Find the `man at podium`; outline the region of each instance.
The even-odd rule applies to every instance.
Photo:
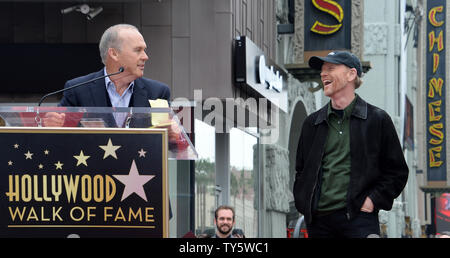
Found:
[[[107,107],[151,107],[149,100],[161,100],[166,101],[166,107],[170,97],[170,88],[164,83],[143,77],[145,64],[149,58],[146,52],[147,46],[142,35],[135,26],[127,24],[119,24],[109,27],[103,34],[99,44],[99,48],[102,61],[105,66],[102,70],[67,81],[64,88],[68,88],[75,85],[85,83],[83,86],[66,90],[59,104],[61,106]],[[46,126],[62,126],[65,114],[59,114],[51,113],[43,119]],[[126,119],[126,114],[115,114],[114,119],[118,127],[122,127]],[[96,80],[94,79],[104,77],[104,78]]]
[[[86,83],[80,87],[66,90],[59,104],[61,106],[104,107],[167,107],[170,99],[170,90],[168,86],[161,82],[143,77],[145,64],[149,58],[147,54],[147,46],[142,35],[135,26],[127,24],[120,24],[109,27],[103,34],[99,44],[99,48],[102,61],[105,66],[102,70],[67,81],[64,88],[68,88],[78,84]],[[154,114],[153,117],[148,116],[136,120],[141,121],[134,127],[144,127],[155,126],[168,128],[169,143],[176,143],[181,140],[180,131],[176,124],[171,122],[167,114],[166,120],[160,116],[166,114]],[[65,119],[65,113],[48,112],[44,119],[44,126],[63,126]],[[123,127],[126,122],[127,114],[116,113],[113,118],[104,117],[105,123],[114,123],[119,127]],[[169,200],[169,218],[173,217]],[[105,78],[95,80],[101,77]]]

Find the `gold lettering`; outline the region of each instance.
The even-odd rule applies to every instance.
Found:
[[[52,194],[55,198],[55,202],[59,202],[59,197],[62,193],[62,179],[61,175],[57,175],[57,179],[58,179],[57,183],[55,182],[56,176],[54,175],[51,176],[52,184]],[[58,186],[57,188],[55,187]]]
[[[75,177],[75,182],[73,181],[73,177],[74,176],[70,175],[70,180],[69,182],[66,175],[63,176],[66,191],[68,202],[69,203],[70,203],[72,198],[74,203],[76,202],[77,189],[78,190],[79,177],[77,174]]]
[[[430,122],[439,121],[441,120],[442,116],[443,115],[436,115],[435,112],[440,113],[441,111],[441,107],[442,101],[440,100],[432,102],[430,102],[428,103],[429,119]]]
[[[430,126],[429,129],[430,134],[435,136],[439,139],[433,138],[431,138],[429,142],[430,144],[435,145],[440,145],[443,141],[444,135],[442,131],[443,127],[443,123],[438,123]]]
[[[38,188],[39,190],[38,181],[38,177],[39,176],[35,175],[33,177],[33,196],[35,201],[42,202],[42,197],[39,197]]]
[[[95,177],[94,175],[93,190],[94,201],[99,202],[103,201],[104,197],[104,181],[102,176],[100,175],[96,175]]]
[[[443,10],[443,5],[439,6],[437,6],[432,8],[429,13],[428,16],[429,21],[433,26],[438,27],[442,26],[444,23],[444,21],[437,21],[436,17],[436,13],[438,12],[442,12]]]
[[[35,221],[39,221],[38,217],[34,208],[35,207],[31,207],[26,221],[35,220]]]
[[[95,211],[96,207],[88,207],[87,210],[87,220],[90,221],[91,219],[91,217],[95,217],[96,216]],[[93,213],[90,211],[94,211],[94,213]]]
[[[50,218],[45,218],[44,214],[45,215],[44,207],[41,206],[41,221],[50,221]]]
[[[439,62],[440,58],[439,54],[434,53],[433,56],[433,74],[436,73],[437,70],[439,66]]]
[[[107,202],[111,201],[114,197],[116,192],[116,187],[115,182],[113,178],[107,175],[106,178],[106,202]]]
[[[23,175],[21,179],[21,190],[22,201],[26,202],[30,202],[32,198],[31,180],[31,176],[29,175]]]
[[[81,221],[84,217],[84,211],[81,207],[77,206],[75,207],[73,207],[70,211],[70,216],[73,221]],[[74,215],[74,211],[75,211],[78,210],[80,211],[80,216],[79,218],[75,218]]]
[[[130,206],[129,211],[128,221],[132,221],[132,217],[134,220],[138,220],[136,219],[139,218],[139,222],[142,222],[142,213],[141,209],[138,209],[138,210],[135,214],[132,208]]]
[[[106,222],[108,219],[108,217],[112,217],[112,214],[108,213],[108,211],[113,209],[113,207],[104,207],[104,221]]]
[[[436,161],[436,158],[440,158],[441,156],[442,146],[436,146],[438,147],[430,148],[429,151],[429,166],[432,167],[440,167],[443,163],[443,161]]]
[[[90,202],[92,198],[92,181],[90,176],[88,175],[83,175],[81,179],[81,192],[82,200],[85,202]]]
[[[24,174],[22,175],[8,175],[8,183],[9,189],[5,194],[10,202],[29,202],[33,201],[38,202],[60,202],[63,191],[67,194],[67,203],[76,203],[78,197],[85,203],[94,201],[98,203],[104,201],[109,202],[115,197],[116,191],[116,185],[114,179],[110,176],[96,175],[93,177],[89,175],[34,175]]]
[[[52,207],[53,209],[52,208],[53,212],[53,221],[56,221],[56,218],[57,216],[60,221],[64,221],[63,220],[59,214],[60,210],[61,212],[62,207],[59,207],[58,210],[55,211],[55,207]]]
[[[429,86],[428,97],[433,98],[434,98],[435,94],[435,92],[438,92],[439,96],[442,96],[442,90],[443,82],[444,82],[442,78],[431,78],[429,82]]]
[[[9,202],[17,201],[21,200],[19,198],[19,175],[16,175],[14,176],[15,180],[13,180],[13,175],[9,175],[9,190],[6,194],[9,198]]]
[[[435,42],[437,44],[438,52],[442,51],[444,48],[444,42],[443,35],[443,31],[440,31],[438,36],[436,39],[435,33],[436,32],[432,31],[428,34],[429,40],[429,52],[431,52],[433,50]]]
[[[116,223],[118,219],[119,221],[119,219],[125,222],[126,222],[126,219],[121,208],[122,207],[119,207],[114,220]]]
[[[154,222],[153,216],[154,215],[150,213],[154,211],[154,208],[152,207],[146,207],[145,210],[145,221],[148,222]]]
[[[47,191],[47,176],[45,175],[43,175],[43,186],[42,184],[43,192],[43,199],[48,202],[51,202],[52,200],[52,198],[48,196]]]
[[[12,221],[16,221],[16,219],[20,221],[23,221],[25,217],[25,213],[29,214],[28,215],[26,219],[26,221],[30,221],[30,220],[46,222],[51,221],[55,221],[58,219],[59,221],[63,221],[63,220],[59,214],[60,210],[61,212],[62,207],[59,207],[57,210],[56,207],[52,207],[52,218],[48,217],[45,216],[46,207],[42,206],[40,208],[40,219],[34,207],[21,207],[23,208],[16,207],[15,206],[14,211],[12,207],[8,207]],[[28,213],[27,211],[28,208]]]
[[[14,211],[15,212],[13,212],[11,207],[8,207],[9,209],[12,220],[13,221],[15,221],[17,215],[20,220],[21,221],[22,221],[24,217],[25,211],[27,207],[23,207],[21,210],[17,207],[16,206]]]

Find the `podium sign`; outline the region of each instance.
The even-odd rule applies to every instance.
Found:
[[[2,127],[0,132],[1,143],[0,148],[0,188],[2,195],[0,203],[0,237],[65,237],[75,234],[80,237],[168,237],[168,222],[169,216],[167,182],[167,156],[168,142],[167,129],[71,128]]]

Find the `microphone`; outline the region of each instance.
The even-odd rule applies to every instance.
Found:
[[[123,66],[122,68],[121,66],[117,72],[109,74],[96,78],[74,85],[70,87],[66,88],[56,91],[49,93],[43,96],[40,100],[38,104],[38,108],[46,98],[52,95],[54,95],[71,89],[82,86],[89,83],[111,76],[116,75],[123,72],[124,70]]]

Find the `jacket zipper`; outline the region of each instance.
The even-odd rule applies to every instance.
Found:
[[[317,185],[317,184],[319,180],[320,173],[319,173],[321,166],[320,164],[316,172],[316,179],[313,187],[311,196],[310,201],[310,206],[309,204],[310,210],[311,215],[312,217],[313,207],[313,201],[315,192]],[[321,158],[320,160],[322,161],[324,153],[324,146],[323,146],[321,154]],[[326,139],[325,142],[326,144]]]
[[[351,188],[353,175],[352,170],[353,172],[352,164],[351,159],[352,161],[352,147],[351,149],[352,143],[351,137],[352,135],[351,130],[352,126],[351,128],[352,117],[350,115],[349,120],[349,126],[350,144],[350,177],[349,184],[347,192],[346,205],[347,210],[346,213],[347,220],[350,220],[351,216],[350,201]]]

